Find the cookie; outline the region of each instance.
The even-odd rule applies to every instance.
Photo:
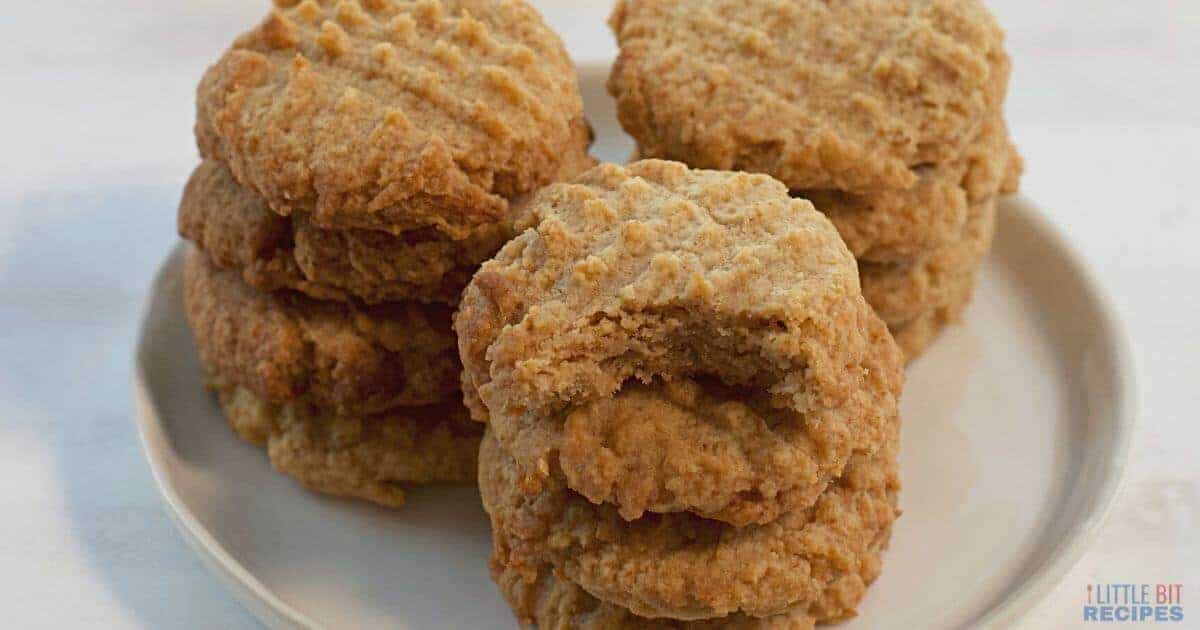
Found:
[[[994,198],[972,207],[972,214],[958,242],[935,251],[913,263],[907,264],[859,263],[863,294],[879,316],[890,326],[901,324],[927,311],[932,307],[946,303],[950,296],[966,284],[973,282],[974,273],[990,249],[995,232],[996,218],[996,203]]]
[[[380,229],[394,233],[430,227],[461,241],[479,224],[494,223],[507,213],[508,201],[549,182],[566,156],[585,154],[588,138],[574,67],[561,41],[524,0],[302,0],[277,0],[277,6],[258,27],[237,38],[230,49],[206,72],[198,88],[196,134],[202,156],[227,163],[236,179],[283,216],[302,211],[320,227]]]
[[[809,504],[842,469],[852,451],[877,448],[887,421],[894,417],[902,380],[900,353],[861,296],[854,261],[830,223],[807,202],[789,198],[785,186],[765,175],[694,170],[678,163],[646,159],[627,167],[603,164],[570,183],[545,188],[529,203],[525,230],[482,267],[466,290],[456,321],[466,397],[477,419],[488,421],[523,471],[523,485],[534,488],[561,469],[570,487],[594,501],[615,504],[624,518],[636,519],[646,512],[689,512],[739,525],[769,522],[782,513]]]
[[[1000,194],[1005,195],[1010,195],[1018,192],[1020,179],[1024,171],[1024,160],[1014,145],[1010,144],[1009,149],[1009,159],[1006,167],[1005,176],[1000,189]]]
[[[191,250],[184,267],[184,306],[202,361],[214,376],[246,388],[277,405],[299,400],[340,415],[374,413],[402,406],[424,405],[442,402],[457,391],[459,370],[449,306],[410,303],[364,306],[311,300],[292,293],[265,294],[246,285],[236,272],[221,270],[210,264],[201,253]]]
[[[508,221],[479,224],[464,239],[454,240],[433,228],[411,230],[395,235],[382,231],[357,229],[331,230],[316,228],[305,213],[297,212],[285,217],[270,211],[263,200],[235,182],[225,165],[211,160],[201,163],[187,183],[179,208],[179,234],[193,242],[221,268],[240,270],[243,280],[260,291],[291,289],[317,299],[345,301],[355,299],[370,303],[413,300],[454,304],[476,268],[512,236]]]
[[[464,239],[456,240],[433,228],[409,230],[396,235],[381,231],[359,229],[329,230],[316,227],[305,213],[297,212],[285,217],[269,211],[264,201],[237,183],[223,163],[207,160],[196,168],[186,186],[179,206],[178,227],[180,235],[198,245],[219,267],[240,270],[246,283],[266,292],[289,288],[317,299],[346,301],[355,299],[370,303],[413,300],[456,304],[462,291],[480,263],[495,253],[512,235],[512,212],[496,222],[476,225]],[[568,179],[595,164],[587,155],[562,165],[563,171],[556,179]]]
[[[893,333],[898,328],[906,325],[916,319],[945,304],[954,302],[961,295],[970,295],[975,286],[975,279],[978,269],[974,268],[939,278],[934,286],[927,286],[922,289],[923,300],[905,303],[905,308],[898,311],[902,314],[896,318],[888,326]]]
[[[492,562],[492,575],[522,627],[549,629],[594,630],[814,630],[816,621],[805,608],[761,618],[740,614],[711,619],[684,621],[665,618],[649,618],[639,616],[622,607],[597,599],[579,586],[555,576],[549,567],[539,570],[536,578],[529,580],[524,573],[508,569]]]
[[[598,505],[568,489],[558,476],[537,493],[522,492],[517,465],[488,429],[480,448],[480,492],[493,528],[493,571],[520,617],[531,617],[525,594],[517,592],[517,579],[530,589],[547,570],[609,606],[620,607],[637,616],[695,620],[729,616],[767,617],[784,614],[806,614],[823,621],[849,616],[881,569],[881,557],[897,514],[896,501],[899,487],[896,462],[898,424],[893,422],[884,445],[872,454],[859,452],[852,456],[842,476],[831,483],[812,508],[789,511],[771,523],[740,528],[687,513],[649,514],[632,522],[623,519],[612,506]]]
[[[947,302],[937,306],[909,321],[892,328],[894,338],[904,354],[907,364],[922,354],[927,347],[933,342],[944,328],[959,321],[971,300],[976,280],[973,275],[971,281],[965,284],[951,294]]]
[[[475,480],[477,451],[483,427],[471,420],[456,397],[433,405],[399,408],[376,415],[335,416],[303,402],[273,404],[246,388],[214,380],[210,381],[228,421],[242,439],[265,448],[273,466],[313,491],[362,499],[392,508],[404,504],[404,487],[414,483],[448,482],[469,483]]]
[[[1009,139],[1003,119],[995,118],[986,124],[982,133],[961,158],[944,164],[921,166],[913,169],[919,178],[913,188],[857,193],[829,190],[792,191],[796,195],[810,200],[816,208],[830,218],[857,259],[870,262],[910,262],[937,249],[951,245],[960,238],[972,206],[997,196],[1006,182],[1015,187],[1016,176],[1009,174],[1011,161],[1018,160],[1014,168],[1019,172],[1019,159]]]
[[[910,188],[918,182],[919,166],[953,161],[965,151],[987,119],[1001,109],[1011,64],[1003,48],[1004,33],[980,0],[856,0],[832,3],[820,0],[620,0],[609,20],[621,50],[608,83],[621,124],[649,157],[675,159],[697,167],[768,173],[794,189],[833,189],[857,192]]]

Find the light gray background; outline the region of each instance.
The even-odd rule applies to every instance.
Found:
[[[7,5],[0,17],[0,613],[0,624],[19,627],[255,627],[255,623],[203,570],[167,521],[140,453],[130,416],[128,383],[136,320],[153,269],[174,241],[174,208],[180,186],[197,159],[191,137],[193,86],[207,63],[264,11],[266,1],[218,0],[71,2],[61,1]],[[1012,131],[1028,162],[1022,191],[1041,205],[1090,261],[1128,328],[1137,364],[1141,421],[1126,489],[1100,540],[1025,625],[1031,628],[1083,627],[1078,614],[1087,582],[1182,582],[1185,607],[1200,587],[1200,422],[1200,290],[1200,208],[1200,2],[1179,0],[994,0],[993,7],[1008,31],[1015,67],[1008,108]],[[614,49],[606,28],[607,2],[538,1],[578,61],[606,59]],[[1186,607],[1190,619],[1200,618],[1199,604]]]

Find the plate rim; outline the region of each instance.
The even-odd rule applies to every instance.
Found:
[[[1094,542],[1125,486],[1130,449],[1137,424],[1135,366],[1127,332],[1112,301],[1070,239],[1027,196],[1017,194],[1006,201],[1039,236],[1046,239],[1063,259],[1065,270],[1073,275],[1094,306],[1112,364],[1116,403],[1110,411],[1115,429],[1111,452],[1097,484],[1096,498],[1070,529],[1068,541],[1054,549],[1040,566],[973,622],[979,628],[1006,628],[1024,616],[1056,588]],[[180,259],[189,244],[180,241],[160,264],[141,308],[131,381],[134,416],[143,453],[168,514],[185,541],[206,567],[252,615],[271,628],[321,628],[313,619],[279,597],[242,564],[208,531],[170,484],[170,465],[164,457],[169,450],[160,415],[149,388],[143,356],[147,347],[147,331],[154,308],[168,283],[175,281]],[[607,64],[591,63],[578,66],[580,82],[607,76]]]
[[[143,454],[149,465],[154,481],[169,517],[184,540],[206,569],[217,578],[242,606],[261,622],[272,628],[286,628],[317,629],[321,627],[314,620],[283,600],[264,584],[226,549],[198,519],[170,482],[170,466],[164,455],[169,449],[161,418],[149,388],[143,355],[146,351],[147,331],[155,304],[162,296],[166,285],[174,281],[182,266],[181,258],[190,246],[185,241],[179,241],[159,266],[142,308],[131,381],[135,422]]]
[[[1097,498],[1069,533],[1068,541],[1054,550],[1048,559],[1006,596],[981,616],[974,627],[987,630],[1010,627],[1030,612],[1063,582],[1065,577],[1097,539],[1100,531],[1111,516],[1116,501],[1125,490],[1132,441],[1138,425],[1136,369],[1128,333],[1110,296],[1096,278],[1086,259],[1060,228],[1029,198],[1022,193],[1005,199],[1008,209],[1018,209],[1022,220],[1028,222],[1040,237],[1046,239],[1065,261],[1067,271],[1073,275],[1094,304],[1098,321],[1104,330],[1103,338],[1114,367],[1113,381],[1120,387],[1113,394],[1117,402],[1110,410],[1115,428],[1111,453],[1097,486]]]

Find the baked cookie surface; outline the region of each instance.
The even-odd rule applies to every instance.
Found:
[[[995,197],[1008,185],[1014,186],[1020,167],[1019,159],[1011,143],[1003,120],[995,119],[985,124],[984,130],[961,158],[945,164],[918,167],[913,170],[918,179],[912,189],[851,193],[834,190],[815,190],[793,191],[795,195],[810,200],[817,209],[829,217],[857,259],[868,262],[910,262],[943,247],[951,246],[961,238],[973,206]]]
[[[890,326],[900,325],[926,312],[931,308],[945,304],[965,286],[973,286],[975,273],[990,250],[996,227],[996,200],[992,198],[974,206],[958,242],[939,249],[912,263],[900,264],[860,263],[860,271],[863,294],[879,316]]]
[[[947,301],[932,308],[912,319],[891,328],[895,340],[905,356],[906,363],[912,361],[921,355],[946,327],[958,322],[971,301],[976,278],[972,277],[970,281],[949,293]]]
[[[555,576],[549,567],[543,568],[532,581],[522,572],[511,570],[492,562],[492,575],[522,627],[546,629],[603,630],[813,630],[817,621],[805,610],[791,611],[757,619],[743,614],[732,614],[719,618],[687,621],[662,618],[650,618],[638,616],[627,609],[598,599],[579,586]]]
[[[523,471],[523,484],[535,488],[555,470],[563,470],[570,486],[593,501],[615,504],[628,520],[653,512],[689,511],[738,525],[771,521],[785,511],[810,504],[856,450],[878,448],[886,424],[894,418],[902,380],[900,353],[861,296],[854,261],[829,221],[768,176],[687,169],[682,163],[646,160],[625,168],[605,163],[570,183],[547,187],[529,205],[525,231],[482,267],[467,290],[456,318],[466,399],[477,419],[487,420]],[[664,456],[654,458],[639,439],[652,439]]]
[[[198,88],[196,134],[202,156],[227,163],[235,177],[281,215],[302,211],[321,227],[352,227],[399,231],[431,227],[461,240],[479,223],[491,223],[504,216],[509,200],[550,181],[564,155],[585,153],[588,140],[574,68],[560,40],[524,0],[302,0],[280,0],[261,25],[236,39],[231,49],[207,71]]]
[[[685,513],[649,514],[635,521],[625,521],[611,506],[595,504],[569,489],[557,478],[534,495],[521,491],[518,467],[488,429],[481,444],[479,485],[493,528],[493,572],[520,617],[531,616],[530,605],[518,588],[534,588],[550,567],[558,578],[583,589],[592,597],[637,616],[695,620],[728,616],[767,617],[791,613],[828,621],[850,615],[880,570],[881,556],[897,513],[896,423],[891,424],[885,443],[874,454],[855,453],[840,479],[832,483],[811,508],[792,511],[765,525],[734,526]]]
[[[239,270],[247,283],[262,291],[293,289],[316,299],[345,301],[355,299],[370,303],[413,300],[454,304],[478,265],[492,255],[512,235],[508,221],[476,225],[465,238],[455,241],[433,228],[411,230],[395,235],[382,231],[357,229],[327,230],[313,226],[307,215],[299,211],[285,217],[270,211],[263,200],[235,182],[225,165],[209,160],[198,166],[185,188],[179,211],[179,232],[205,252],[218,267]]]
[[[623,127],[636,139],[645,157],[676,159],[697,167],[770,173],[793,189],[836,189],[857,192],[911,187],[917,182],[916,166],[948,162],[960,156],[989,116],[998,110],[1007,86],[1010,62],[1003,48],[1003,31],[979,0],[855,0],[833,3],[817,0],[621,0],[609,20],[621,50],[608,83]]]
[[[449,306],[408,303],[365,307],[339,303],[314,301],[293,293],[262,293],[245,284],[237,272],[221,270],[210,264],[201,252],[190,250],[184,265],[184,293],[185,311],[203,363],[216,378],[240,385],[277,404],[300,400],[337,414],[374,413],[401,406],[436,404],[457,392],[460,366],[456,353]]]
[[[335,416],[304,403],[272,404],[246,388],[210,379],[227,420],[242,439],[265,448],[273,466],[310,489],[332,495],[362,499],[393,508],[404,504],[404,486],[415,483],[449,482],[470,483],[476,478],[476,461],[482,426],[472,421],[456,398],[433,405],[400,408],[374,415]]]

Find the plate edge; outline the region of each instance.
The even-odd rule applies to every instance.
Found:
[[[142,450],[167,513],[177,530],[205,567],[246,610],[269,627],[283,629],[316,629],[320,627],[313,620],[282,600],[230,554],[199,521],[167,481],[169,470],[159,451],[169,447],[161,429],[161,418],[146,381],[146,367],[143,360],[151,311],[163,292],[165,284],[178,274],[182,257],[190,245],[179,241],[159,267],[139,315],[138,338],[134,356],[131,384],[134,418]]]

